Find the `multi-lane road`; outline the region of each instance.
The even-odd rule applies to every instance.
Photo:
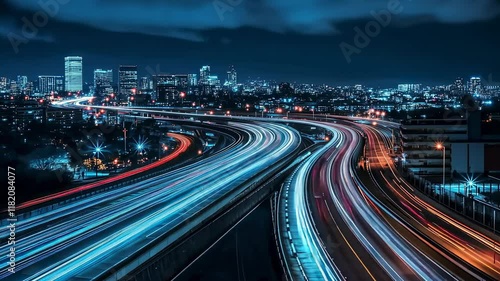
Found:
[[[22,211],[27,208],[31,208],[43,203],[64,199],[66,197],[102,187],[103,185],[115,183],[159,167],[168,163],[182,155],[193,143],[193,139],[182,134],[170,133],[168,135],[174,139],[178,144],[172,152],[168,156],[164,157],[157,161],[139,168],[129,171],[121,173],[121,174],[91,183],[82,185],[77,187],[41,197],[22,203],[16,206],[17,211]]]
[[[390,129],[384,126],[375,126],[360,125],[367,136],[367,143],[366,154],[368,161],[367,170],[371,180],[375,184],[371,191],[382,203],[401,219],[414,234],[416,240],[432,249],[427,251],[436,261],[446,266],[451,270],[459,268],[471,273],[474,277],[495,280],[500,280],[500,263],[497,259],[499,252],[499,237],[491,232],[476,225],[472,222],[466,223],[463,217],[440,205],[422,194],[401,177],[394,165],[393,161],[387,153],[389,149],[387,139]]]
[[[300,136],[296,131],[285,126],[273,124],[254,124],[234,123],[229,126],[240,133],[241,138],[229,147],[218,153],[196,163],[144,181],[108,191],[76,201],[54,210],[19,222],[16,231],[16,273],[12,274],[8,270],[7,256],[1,257],[0,280],[47,280],[92,279],[108,270],[128,256],[141,249],[165,233],[170,233],[171,241],[182,235],[224,206],[239,193],[241,184],[264,172],[272,170],[272,166],[279,160],[293,153],[300,146]],[[7,238],[8,232],[3,229],[0,235],[2,239]],[[7,253],[7,245],[1,245],[0,250]]]
[[[386,129],[365,125],[340,122],[336,124],[323,122],[284,120],[263,123],[257,118],[238,118],[212,117],[224,120],[226,129],[234,131],[239,138],[222,150],[197,162],[138,183],[130,184],[75,201],[19,222],[16,229],[16,274],[10,274],[6,257],[1,257],[0,280],[48,280],[91,279],[101,276],[123,260],[168,234],[171,243],[217,212],[243,191],[243,185],[263,173],[274,171],[276,162],[295,154],[301,143],[301,137],[297,131],[275,122],[295,122],[317,126],[331,132],[332,139],[305,159],[286,182],[285,215],[281,217],[287,230],[283,235],[292,250],[281,248],[285,255],[295,252],[292,257],[302,268],[295,272],[297,279],[326,280],[441,280],[500,279],[500,264],[493,259],[498,237],[461,222],[460,218],[420,197],[414,189],[399,176],[387,154]],[[358,164],[357,156],[362,147],[363,135],[366,135],[369,163],[365,172]],[[24,203],[21,207],[30,207],[80,191],[76,189]],[[180,143],[180,151],[189,147],[189,141],[181,135],[174,135]],[[2,240],[8,236],[8,230],[2,229],[0,233]],[[8,252],[7,245],[1,245],[0,250]],[[145,113],[155,111],[136,109]],[[182,113],[169,113],[182,117]],[[88,184],[87,189],[96,187]]]
[[[302,265],[308,279],[317,280],[317,272],[334,272],[325,278],[331,280],[339,280],[339,275],[350,280],[457,280],[461,278],[437,263],[394,229],[393,224],[396,219],[382,214],[387,211],[366,190],[358,181],[353,167],[356,162],[355,154],[360,148],[360,133],[344,125],[336,125],[315,122],[316,126],[322,126],[332,131],[335,137],[332,141],[335,145],[329,144],[320,156],[304,163],[294,174],[291,183],[295,185],[301,185],[301,188],[295,188],[296,195],[290,198],[297,211],[304,209],[295,218],[298,223],[290,222],[290,228],[296,227],[303,228],[296,233],[305,233],[301,236],[304,245],[311,245],[303,259]],[[306,262],[308,256],[314,263]],[[308,192],[309,196],[299,195]]]

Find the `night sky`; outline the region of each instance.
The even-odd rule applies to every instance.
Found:
[[[493,0],[400,0],[400,13],[393,13],[389,24],[363,48],[351,56],[351,63],[347,62],[339,46],[343,42],[354,46],[355,26],[364,30],[367,23],[373,20],[372,11],[387,10],[392,0],[208,0],[13,0],[0,0],[0,76],[14,77],[19,74],[26,75],[32,80],[37,75],[64,75],[64,55],[78,55],[84,58],[84,81],[91,82],[93,68],[116,69],[119,64],[139,64],[139,76],[145,76],[158,71],[168,73],[198,73],[201,65],[211,65],[213,73],[218,74],[223,82],[228,65],[234,64],[242,81],[249,76],[282,81],[340,84],[360,83],[373,86],[394,86],[399,82],[433,84],[450,83],[458,76],[478,75],[500,81],[500,2]],[[39,26],[35,35],[28,39],[23,34],[23,16],[33,24],[33,16],[43,14],[39,2],[60,3],[57,11],[48,17],[48,24]],[[11,44],[14,37],[20,42],[17,54]]]

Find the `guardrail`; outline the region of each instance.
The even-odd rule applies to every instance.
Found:
[[[414,174],[410,173],[406,175],[406,176],[410,183],[423,194],[441,204],[451,210],[472,220],[482,226],[490,230],[495,234],[500,234],[500,208],[488,203],[466,195],[456,192],[446,192],[442,186],[436,187],[437,186],[426,179]]]

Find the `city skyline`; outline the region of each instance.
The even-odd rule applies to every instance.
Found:
[[[238,73],[239,83],[246,82],[250,80],[260,79],[269,81],[305,84],[326,85],[335,87],[342,86],[350,86],[361,85],[372,88],[397,88],[401,84],[417,84],[430,87],[439,86],[453,85],[456,79],[461,78],[467,81],[470,79],[479,78],[483,85],[500,86],[500,80],[492,73],[488,73],[484,75],[479,75],[476,73],[463,74],[447,80],[443,78],[441,83],[427,83],[423,81],[402,79],[392,81],[383,85],[377,85],[377,83],[371,83],[355,82],[343,84],[341,83],[332,83],[322,82],[316,83],[305,80],[289,80],[285,79],[281,80],[271,77],[267,78],[260,75],[243,77],[239,74],[246,71],[238,69],[233,63],[226,66],[226,70],[214,71],[212,65],[204,65],[198,70],[194,69],[187,72],[178,71],[174,70],[170,71],[166,71],[158,64],[154,66],[149,65],[141,69],[140,65],[125,64],[121,64],[114,67],[86,66],[85,59],[81,56],[65,56],[63,61],[69,58],[79,58],[81,64],[80,68],[83,81],[83,84],[91,85],[95,86],[96,72],[105,70],[110,72],[112,81],[119,82],[120,68],[124,66],[134,66],[137,70],[136,77],[138,81],[142,78],[146,77],[151,78],[156,75],[161,75],[196,74],[199,78],[204,67],[209,67],[208,73],[218,77],[223,85],[225,81],[229,81],[230,72],[234,71]],[[62,62],[62,71],[47,73],[35,73],[31,75],[26,75],[27,71],[20,73],[7,75],[0,69],[0,77],[4,77],[10,79],[19,81],[20,77],[31,82],[37,81],[40,77],[49,76],[56,76],[67,77],[66,62]],[[138,83],[135,88],[140,88]]]
[[[77,55],[85,58],[84,81],[91,81],[92,69],[117,69],[120,64],[138,65],[139,77],[151,69],[169,73],[194,73],[202,65],[210,65],[213,72],[222,77],[230,64],[236,66],[241,81],[250,76],[281,81],[295,81],[303,83],[350,84],[366,84],[383,87],[399,83],[439,84],[464,76],[500,77],[497,49],[500,43],[493,30],[499,30],[500,22],[498,15],[499,5],[492,1],[482,1],[468,5],[458,2],[445,3],[441,8],[426,1],[419,3],[400,1],[399,9],[390,14],[390,21],[384,20],[390,1],[374,1],[367,6],[355,1],[351,4],[335,4],[331,7],[345,12],[345,14],[321,12],[311,6],[291,4],[284,12],[287,18],[270,22],[254,23],[245,17],[241,22],[237,15],[252,12],[251,5],[244,2],[223,13],[223,20],[219,17],[220,13],[212,4],[205,6],[205,22],[196,18],[196,11],[189,12],[190,3],[171,5],[172,12],[180,10],[185,11],[187,19],[181,19],[177,26],[167,26],[156,19],[159,15],[146,11],[140,4],[124,3],[114,8],[117,16],[132,8],[137,8],[137,27],[132,27],[120,17],[110,26],[102,25],[101,13],[90,10],[86,4],[73,1],[61,6],[54,16],[48,16],[47,24],[37,27],[32,39],[24,41],[22,35],[25,19],[30,22],[36,12],[41,10],[34,1],[25,1],[21,4],[14,1],[2,3],[2,19],[0,23],[0,53],[4,54],[2,75],[10,76],[61,75],[63,70],[60,61],[63,56]],[[380,18],[380,28],[365,46],[355,44],[356,28],[366,33],[366,26]],[[87,22],[73,12],[79,8]],[[296,10],[300,8],[310,12],[302,16]],[[13,37],[18,43],[16,53],[12,43]],[[99,4],[103,10],[109,8],[104,4]],[[142,27],[151,23],[150,29]],[[163,3],[155,2],[161,8]]]

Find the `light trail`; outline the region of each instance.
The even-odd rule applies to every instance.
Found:
[[[459,261],[475,268],[488,275],[495,280],[500,280],[500,263],[495,262],[494,255],[498,255],[498,236],[493,234],[485,235],[486,230],[480,231],[462,222],[458,216],[444,209],[421,194],[416,194],[416,190],[402,178],[396,170],[392,161],[387,155],[387,130],[360,125],[365,131],[368,137],[370,159],[368,167],[373,180],[386,195],[385,197],[404,215],[405,221],[411,224],[418,231],[417,237],[424,241],[430,240],[436,243],[440,248],[444,258],[455,264]]]
[[[159,167],[175,159],[185,152],[186,152],[190,145],[192,145],[192,140],[186,136],[174,133],[169,133],[168,135],[174,138],[179,144],[171,154],[155,162],[133,170],[114,176],[88,184],[80,186],[74,188],[38,198],[19,204],[15,209],[22,210],[26,208],[35,206],[39,204],[54,200],[62,199],[62,198],[99,187],[105,184],[113,183],[138,174],[146,172],[149,170]]]
[[[107,269],[97,266],[101,264],[114,264],[151,243],[163,233],[168,233],[173,241],[194,226],[214,214],[242,191],[240,186],[262,172],[273,170],[273,164],[294,152],[300,143],[300,137],[297,132],[282,125],[270,124],[247,124],[233,123],[229,126],[236,129],[242,138],[228,149],[201,160],[199,162],[138,183],[103,192],[68,204],[39,216],[35,216],[25,221],[18,221],[16,273],[12,276],[7,270],[7,260],[1,256],[0,278],[7,280],[17,280],[16,276],[25,276],[27,280],[50,280],[75,278],[82,275],[95,276]],[[0,250],[7,250],[3,244]]]

